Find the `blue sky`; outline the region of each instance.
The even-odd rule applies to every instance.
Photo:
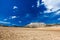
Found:
[[[59,10],[60,7],[59,7],[60,4],[59,3],[60,3],[60,1],[59,0],[56,2],[56,0],[53,1],[52,0],[49,0],[49,2],[47,2],[47,0],[0,0],[0,24],[4,24],[4,25],[12,26],[12,25],[17,25],[17,26],[24,26],[32,22],[43,22],[47,24],[54,24],[54,23],[57,23],[57,24],[60,23],[60,10]],[[53,3],[52,3],[53,2]],[[56,2],[56,3],[55,3]]]
[[[6,25],[7,22],[7,25],[18,25],[23,26],[29,23],[36,17],[37,17],[37,13],[36,6],[37,3],[35,2],[38,0],[0,0],[0,22],[1,20],[0,24],[1,23]],[[35,6],[33,9],[32,6]]]

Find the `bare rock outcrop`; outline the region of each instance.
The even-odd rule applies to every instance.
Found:
[[[44,23],[31,23],[25,26],[27,28],[34,28],[45,27],[47,25]]]

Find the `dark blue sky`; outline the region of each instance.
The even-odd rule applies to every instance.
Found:
[[[41,6],[42,1],[40,0],[0,0],[0,24],[8,25],[13,26],[11,25],[23,26],[28,24],[32,22],[44,22],[48,24],[49,23],[56,23],[57,22],[56,19],[60,17],[60,15],[58,16],[53,16],[55,17],[51,16],[54,15],[55,12],[52,12],[48,14],[49,13],[44,14],[44,11],[47,10],[47,9],[44,4],[42,5]],[[53,13],[54,14],[52,14],[52,13]],[[45,17],[44,18],[44,16],[45,16]],[[47,18],[47,16],[48,16],[48,17]],[[59,21],[58,20],[58,22],[59,22]]]

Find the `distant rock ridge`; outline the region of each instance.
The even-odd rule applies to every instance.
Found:
[[[31,23],[25,26],[27,28],[33,28],[44,27],[46,26],[46,24],[41,22],[42,23],[33,22],[35,23]]]
[[[38,23],[40,22],[33,22],[25,26],[19,26],[15,25],[9,26],[1,24],[0,23],[0,27],[16,27],[27,28],[35,28],[46,27],[60,27],[60,24],[47,24],[42,22]]]
[[[35,28],[46,27],[60,27],[60,24],[46,24],[42,22],[38,23],[39,22],[35,22],[31,23],[25,26],[25,28]]]

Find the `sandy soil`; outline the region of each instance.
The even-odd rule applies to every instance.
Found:
[[[14,27],[0,27],[0,40],[60,40],[60,27],[55,28],[57,27],[52,27],[48,28],[50,27],[44,28],[22,28],[16,27],[18,28]]]

